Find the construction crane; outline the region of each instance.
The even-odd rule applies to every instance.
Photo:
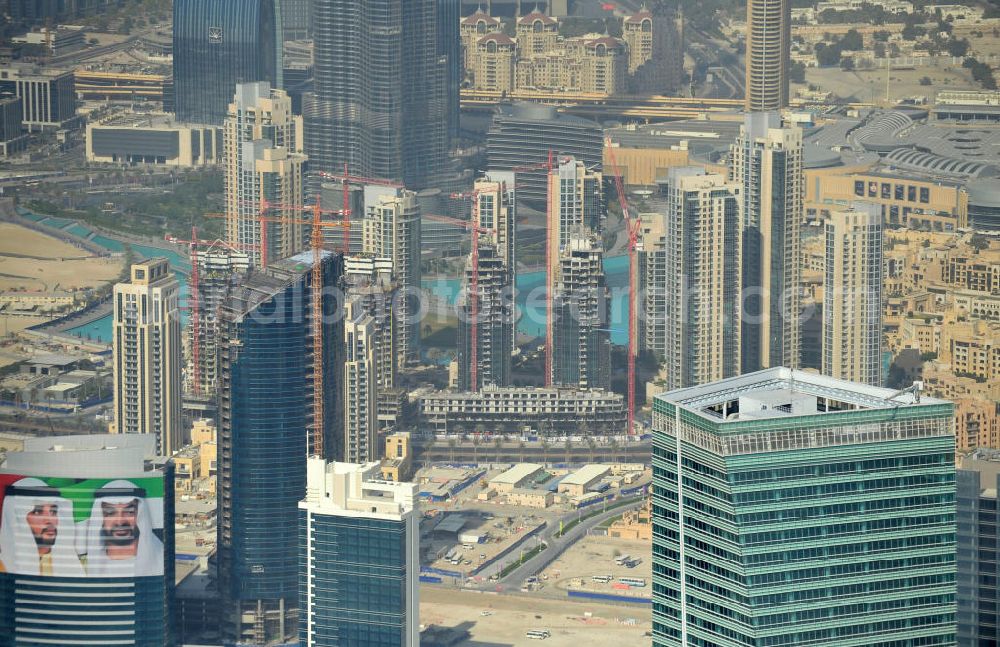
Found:
[[[323,335],[323,299],[322,276],[323,228],[350,228],[350,220],[323,221],[321,216],[325,213],[342,214],[341,210],[329,211],[321,209],[321,198],[317,195],[315,203],[311,206],[270,204],[262,208],[259,218],[263,233],[266,223],[273,222],[296,225],[306,225],[311,227],[310,245],[313,257],[313,265],[311,273],[311,331],[313,338],[313,455],[324,457],[324,443],[323,434],[325,417],[323,368],[324,362]],[[312,213],[312,219],[270,218],[264,215],[267,208],[279,208],[288,211],[303,211]],[[226,214],[212,213],[206,217],[226,217]],[[265,247],[265,242],[262,238],[261,247]]]
[[[615,187],[619,203],[622,209],[624,225],[628,234],[629,278],[628,313],[627,369],[627,433],[630,437],[635,432],[634,424],[636,388],[637,322],[636,286],[637,282],[637,257],[638,237],[641,225],[640,220],[632,215],[625,190],[621,171],[617,163],[613,145],[610,137],[605,137],[605,147],[611,164]]]
[[[316,203],[312,205],[291,205],[263,200],[257,201],[238,201],[239,206],[248,205],[259,208],[259,213],[256,217],[260,227],[260,264],[262,268],[266,268],[269,260],[267,252],[269,245],[267,223],[292,224],[312,226],[314,219],[307,220],[291,218],[284,216],[276,217],[265,215],[271,210],[277,210],[283,212],[306,212],[312,214],[318,209],[320,214],[336,215],[342,220],[334,221],[321,221],[320,226],[325,228],[338,227],[345,229],[343,240],[343,250],[345,254],[349,253],[350,229],[350,211],[349,204],[347,210],[328,210],[320,208],[320,199],[318,195]],[[224,213],[215,212],[205,214],[205,217],[224,218],[228,220],[230,216]]]
[[[546,387],[550,387],[553,382],[553,307],[552,299],[555,287],[552,265],[555,252],[552,231],[552,190],[553,150],[549,148],[547,161],[533,165],[516,167],[512,169],[515,174],[520,173],[542,170],[546,170],[546,246],[546,326],[544,382]]]
[[[200,271],[197,248],[200,246],[211,247],[218,245],[224,245],[234,250],[238,248],[256,248],[256,246],[230,244],[219,240],[214,241],[199,239],[197,227],[193,225],[191,239],[185,240],[169,234],[165,235],[165,241],[174,244],[185,245],[189,246],[189,256],[192,267],[190,277],[190,296],[188,308],[191,313],[192,345],[193,394],[197,397],[201,397],[200,362],[200,333],[201,319],[200,296]]]
[[[369,185],[384,186],[396,188],[403,188],[404,184],[391,180],[350,175],[347,163],[345,163],[342,176],[322,171],[316,172],[317,177],[342,183],[343,195],[343,207],[341,213],[344,219],[350,220],[352,213],[350,202],[350,186],[355,185]],[[350,242],[350,228],[346,227],[344,231],[344,238],[343,245],[345,254],[349,252]]]

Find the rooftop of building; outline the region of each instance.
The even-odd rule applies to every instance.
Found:
[[[590,128],[599,134],[601,130],[600,124],[592,120],[558,112],[557,107],[528,101],[518,101],[509,103],[500,103],[495,114],[495,120],[502,121],[536,122],[548,125],[552,124],[569,125]]]
[[[568,475],[560,481],[560,485],[575,485],[584,486],[589,484],[596,479],[600,478],[612,470],[609,465],[594,464],[585,466]]]
[[[252,271],[232,290],[227,309],[243,314],[250,312],[259,305],[280,293],[310,270],[313,265],[313,253],[308,251],[271,263],[264,271]],[[334,255],[333,251],[321,251],[323,260]]]
[[[890,410],[948,404],[944,400],[841,380],[815,373],[777,367],[722,380],[709,384],[680,389],[657,396],[659,400],[670,403],[715,423],[827,414],[839,412],[865,410]]]
[[[34,438],[25,441],[24,451],[8,454],[4,463],[0,467],[0,473],[29,474],[33,476],[44,476],[74,478],[96,478],[140,476],[148,472],[147,462],[156,457],[156,437],[148,434],[94,434]]]
[[[500,21],[486,13],[480,7],[476,12],[467,17],[462,20],[462,24],[465,25],[473,26],[480,22],[484,22],[490,25],[499,25]]]
[[[622,395],[602,389],[582,389],[571,387],[532,387],[501,387],[493,385],[487,385],[479,392],[452,391],[448,390],[443,391],[435,390],[421,391],[410,396],[422,399],[452,399],[465,400],[500,399],[514,399],[521,400],[542,398],[547,399],[576,399],[597,400],[622,399]]]
[[[169,113],[149,112],[138,113],[129,111],[114,114],[99,121],[95,126],[101,128],[144,129],[161,129],[180,128],[187,125],[174,120],[174,115]]]
[[[557,20],[541,12],[537,6],[536,6],[534,10],[519,19],[517,24],[524,25],[531,25],[536,21],[540,21],[544,24],[549,25],[557,24]]]
[[[523,463],[512,466],[512,467],[506,471],[496,476],[490,480],[490,485],[505,484],[509,484],[514,485],[534,475],[545,467],[541,464]]]

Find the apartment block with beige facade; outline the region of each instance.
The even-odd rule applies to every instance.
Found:
[[[226,216],[226,241],[250,256],[252,264],[259,267],[271,262],[292,256],[305,248],[304,227],[288,220],[302,219],[303,215],[297,207],[303,204],[303,180],[304,166],[308,158],[303,154],[303,118],[293,114],[291,98],[282,90],[272,89],[267,81],[237,84],[234,100],[229,106],[224,128]],[[262,215],[273,220],[261,221]]]
[[[113,299],[114,420],[111,432],[122,434],[148,434],[157,437],[157,453],[168,456],[182,446],[181,413],[181,384],[182,362],[181,354],[180,287],[165,258],[155,258],[131,265],[130,282],[115,284]]]

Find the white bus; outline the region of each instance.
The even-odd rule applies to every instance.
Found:
[[[629,554],[625,554],[619,556],[615,558],[615,563],[618,567],[624,565],[629,562],[630,558]]]
[[[591,579],[596,582],[604,583],[608,583],[612,581],[613,577],[610,575],[594,575]]]
[[[633,587],[641,588],[646,586],[646,582],[644,578],[623,577],[619,577],[618,580],[621,583]]]
[[[547,630],[530,630],[526,632],[526,637],[530,639],[535,639],[542,640],[546,639],[551,636],[550,632]]]

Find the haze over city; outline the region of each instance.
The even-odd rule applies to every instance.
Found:
[[[485,647],[642,645],[654,647],[989,647],[1000,643],[997,588],[1000,469],[1000,8],[996,1],[844,0],[0,0],[0,647],[63,645],[162,647]]]

